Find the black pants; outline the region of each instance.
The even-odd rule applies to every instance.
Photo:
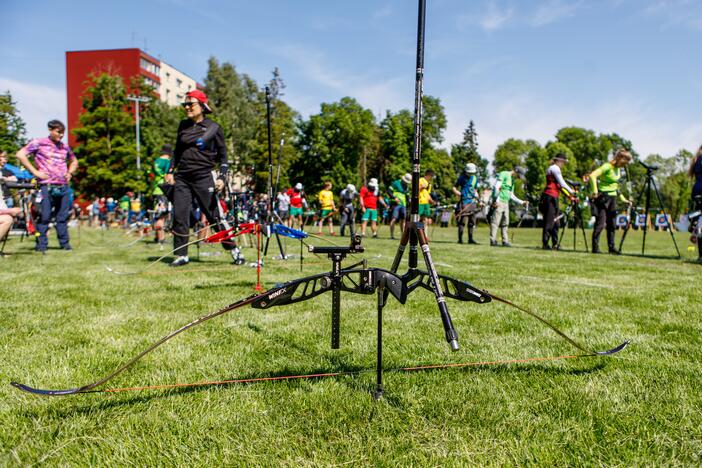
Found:
[[[220,224],[220,216],[214,189],[214,182],[210,172],[202,174],[176,174],[175,181],[173,205],[174,205],[173,217],[174,253],[179,256],[187,256],[190,231],[190,219],[193,197],[197,200],[199,207],[215,232],[227,227]],[[231,249],[235,244],[231,241],[226,241],[221,243],[225,249]]]
[[[459,203],[456,212],[456,221],[458,229],[458,238],[459,242],[463,242],[463,237],[466,221],[468,225],[468,231],[469,241],[473,241],[474,229],[477,223],[477,215],[479,211],[477,203],[463,204],[465,203]]]
[[[350,232],[350,236],[353,237],[355,232],[355,209],[353,205],[343,206],[341,211],[340,224],[340,235],[343,236],[345,235],[345,230],[346,226],[349,226]]]
[[[596,222],[592,237],[592,248],[593,252],[599,251],[599,238],[602,231],[606,225],[608,249],[611,252],[616,250],[614,239],[615,239],[615,220],[617,212],[616,209],[616,197],[611,195],[600,193],[594,202],[597,209]]]
[[[544,247],[547,247],[551,241],[554,248],[558,245],[558,237],[560,224],[557,219],[559,215],[559,207],[558,198],[543,194],[540,201],[539,209],[544,219],[543,218],[544,223],[542,233],[542,243]]]

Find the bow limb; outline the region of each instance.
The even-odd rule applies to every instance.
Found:
[[[585,353],[584,356],[609,355],[614,354],[624,349],[630,342],[629,340],[624,341],[623,343],[611,349],[604,351],[595,351],[578,342],[566,334],[554,325],[537,314],[515,304],[505,299],[490,293],[486,293],[493,299],[515,308],[522,312],[527,314],[544,324],[577,349]]]
[[[35,388],[16,382],[11,382],[11,385],[25,392],[45,396],[57,396],[77,394],[86,392],[103,384],[117,376],[131,367],[145,356],[166,342],[183,332],[216,317],[245,306],[251,304],[255,301],[269,294],[272,290],[261,294],[253,295],[229,305],[216,311],[200,317],[168,334],[128,361],[106,376],[92,383],[76,388],[60,390],[47,390]]]

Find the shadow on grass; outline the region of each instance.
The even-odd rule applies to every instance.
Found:
[[[262,373],[252,373],[242,376],[216,381],[188,384],[173,384],[182,386],[174,387],[170,385],[106,390],[96,390],[84,393],[133,393],[129,397],[106,401],[99,401],[96,405],[94,399],[76,408],[41,408],[47,410],[53,416],[63,417],[79,414],[94,414],[97,409],[104,410],[166,398],[172,395],[184,395],[201,392],[214,387],[250,387],[264,383],[284,385],[288,388],[302,388],[310,385],[312,381],[333,378],[353,391],[368,394],[370,398],[376,389],[376,381],[360,380],[358,376],[376,374],[376,369],[340,363],[332,368],[300,368],[286,367],[276,372]],[[459,373],[489,372],[498,375],[510,375],[518,373],[535,373],[554,376],[561,375],[580,376],[603,370],[607,363],[602,360],[583,368],[567,368],[546,366],[542,363],[526,364],[495,364],[443,369],[432,368],[422,369],[409,369],[402,367],[386,368],[383,375],[394,374],[409,374],[452,371]],[[395,393],[391,387],[386,386],[381,401],[400,409],[404,407],[402,395]],[[19,412],[24,417],[36,417],[37,413],[26,410]],[[369,420],[373,420],[375,409],[369,415]],[[148,394],[140,393],[135,396],[133,392],[148,392],[153,392]]]

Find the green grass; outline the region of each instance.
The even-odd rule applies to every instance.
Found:
[[[459,278],[539,312],[569,334],[599,350],[631,338],[631,346],[616,357],[489,366],[410,373],[386,372],[384,400],[373,403],[374,373],[315,380],[44,398],[24,394],[9,386],[10,379],[43,388],[70,388],[96,380],[170,331],[194,318],[253,293],[254,268],[229,266],[227,256],[204,256],[184,269],[171,270],[164,262],[137,276],[117,276],[106,271],[105,264],[126,271],[139,270],[161,254],[153,244],[140,243],[124,249],[131,240],[119,232],[73,231],[74,253],[50,249],[47,256],[32,254],[30,244],[12,240],[7,248],[16,254],[0,261],[0,465],[202,465],[206,464],[267,465],[463,465],[467,464],[620,465],[699,465],[702,461],[702,392],[700,382],[701,266],[694,264],[683,233],[677,237],[686,260],[632,256],[594,256],[579,252],[545,252],[538,249],[540,231],[523,229],[515,233],[515,248],[488,248],[486,228],[479,228],[479,246],[456,246],[454,229],[434,229],[432,253],[441,273]],[[330,350],[330,294],[306,302],[270,310],[239,309],[188,331],[164,345],[106,386],[121,387],[325,371],[372,370],[375,362],[375,296],[343,295],[341,350]],[[432,294],[418,290],[404,307],[391,300],[385,311],[385,365],[389,368],[419,364],[479,361],[570,354],[576,351],[538,321],[504,305],[448,302],[463,347],[456,354],[449,351]],[[300,276],[298,261],[267,260],[262,276],[266,288]],[[396,246],[395,240],[366,239],[368,265],[389,268]],[[646,253],[669,257],[674,251],[668,233],[650,233]],[[306,254],[305,276],[328,270],[328,261]],[[624,251],[640,252],[641,234],[632,232]],[[297,242],[287,242],[292,253],[300,252]],[[221,252],[217,246],[207,246],[202,252]]]

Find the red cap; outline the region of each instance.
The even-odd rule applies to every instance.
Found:
[[[212,113],[211,109],[208,104],[208,99],[205,93],[201,91],[196,89],[188,92],[185,97],[193,98],[199,101],[203,107],[205,113]]]

